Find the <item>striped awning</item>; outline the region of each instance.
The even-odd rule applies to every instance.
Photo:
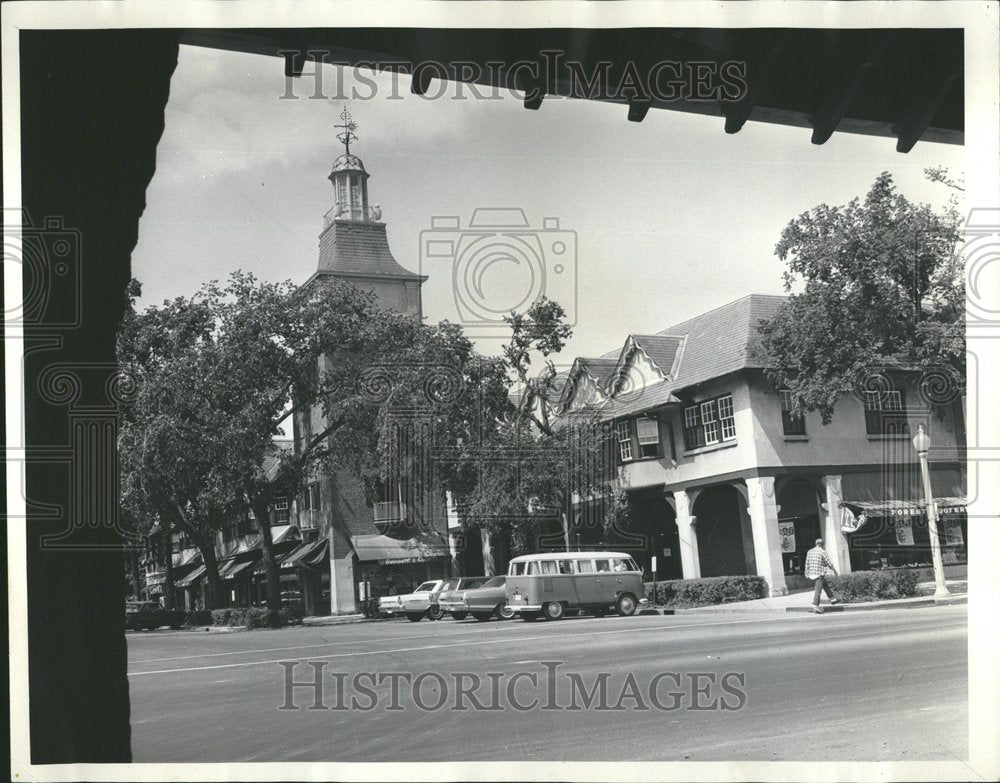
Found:
[[[863,513],[870,517],[905,516],[919,516],[925,513],[926,501],[900,500],[866,501],[858,501],[844,500],[839,503],[839,507],[849,509],[856,514]],[[967,505],[967,498],[954,496],[934,497],[934,503],[938,514],[963,512]]]
[[[175,582],[175,585],[182,588],[190,586],[192,584],[204,574],[207,570],[205,565],[200,565],[181,579]]]

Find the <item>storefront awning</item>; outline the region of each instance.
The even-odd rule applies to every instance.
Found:
[[[175,586],[183,588],[191,585],[205,573],[207,569],[205,565],[200,565],[181,579],[175,582]]]
[[[225,579],[231,579],[252,569],[260,562],[260,553],[255,551],[254,556],[250,559],[245,560],[241,562],[236,562],[228,567],[222,577]]]
[[[841,508],[848,508],[857,513],[863,512],[869,516],[875,517],[894,516],[917,516],[925,514],[926,502],[906,500],[860,501],[844,500],[839,503]],[[953,513],[957,511],[964,511],[967,505],[967,499],[963,497],[934,497],[934,503],[938,513]]]
[[[353,536],[351,542],[360,562],[371,562],[375,561],[386,564],[419,562],[450,557],[449,545],[444,538],[430,533],[426,533],[413,538],[404,540],[395,539],[380,535]]]

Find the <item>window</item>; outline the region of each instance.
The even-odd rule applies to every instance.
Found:
[[[577,563],[579,573],[592,573],[595,571],[594,562],[593,560],[578,560]]]
[[[549,575],[557,573],[557,565],[555,561],[541,561],[541,573],[545,575]]]
[[[595,560],[597,572],[610,572],[610,564],[609,560],[605,559]]]
[[[620,459],[624,462],[631,461],[633,458],[630,421],[626,420],[616,423],[615,428],[616,437],[618,441]]]
[[[793,413],[794,404],[791,392],[788,390],[780,390],[781,402],[783,433],[787,436],[795,436],[806,435],[804,415]]]
[[[658,419],[638,418],[636,422],[637,437],[640,457],[655,457],[660,455],[660,445],[659,428]]]
[[[321,502],[320,487],[318,482],[311,482],[305,489],[303,493],[303,510],[321,510]]]
[[[284,496],[277,496],[274,501],[273,507],[275,511],[275,524],[287,524],[289,520],[288,498]]]
[[[525,562],[518,562],[516,563],[512,563],[510,569],[510,575],[515,576],[520,576],[525,574],[526,566]]]
[[[540,572],[539,561],[529,561],[527,564],[527,568],[526,575],[538,575]]]
[[[909,434],[909,427],[904,415],[904,398],[902,390],[876,391],[866,391],[864,401],[866,432],[871,435],[894,434]]]
[[[574,561],[570,560],[559,560],[558,562],[559,574],[572,574],[575,572],[573,566]]]
[[[732,396],[726,395],[684,408],[684,431],[686,448],[690,450],[736,439],[736,432]]]

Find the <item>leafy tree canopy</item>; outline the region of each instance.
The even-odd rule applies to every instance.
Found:
[[[774,253],[788,265],[784,275],[786,292],[801,281],[805,285],[771,319],[761,322],[759,352],[768,367],[767,374],[774,385],[791,390],[797,411],[819,411],[825,424],[831,420],[839,397],[866,387],[878,388],[887,371],[906,368],[924,370],[937,386],[944,382],[956,393],[964,387],[965,367],[963,268],[958,248],[960,221],[954,200],[942,212],[910,201],[897,191],[889,173],[881,173],[865,197],[836,208],[822,204],[792,220],[783,231]],[[943,171],[927,172],[930,179],[952,185]]]

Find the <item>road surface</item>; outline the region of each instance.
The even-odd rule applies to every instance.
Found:
[[[128,633],[133,755],[136,762],[309,761],[637,760],[882,761],[955,760],[967,758],[967,614],[964,606],[827,614],[686,614],[664,617],[569,618],[556,622],[386,621],[334,626],[225,633],[198,631]]]

